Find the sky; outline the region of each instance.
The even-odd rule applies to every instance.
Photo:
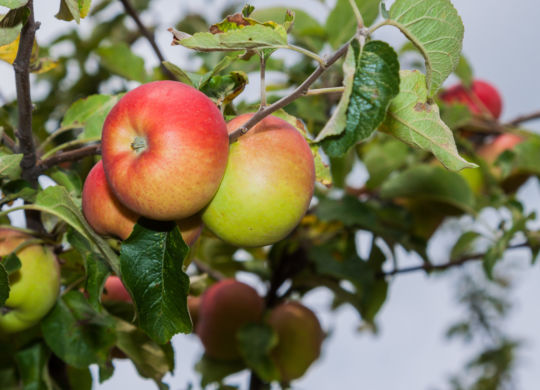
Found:
[[[322,356],[301,380],[295,381],[292,388],[314,390],[331,388],[383,390],[390,389],[447,389],[447,376],[459,371],[474,352],[474,347],[464,345],[457,341],[449,342],[443,337],[448,325],[458,320],[463,313],[455,298],[455,283],[461,272],[473,272],[476,265],[470,264],[462,270],[451,271],[441,276],[427,276],[421,273],[402,275],[392,280],[388,298],[378,317],[379,331],[377,335],[356,332],[361,320],[353,309],[344,306],[335,312],[328,311],[330,296],[325,290],[316,290],[305,297],[304,303],[318,314],[325,330],[331,333],[324,345]],[[537,47],[540,36],[540,3],[536,0],[517,0],[510,2],[499,0],[452,0],[465,25],[464,53],[474,68],[476,77],[492,82],[500,91],[504,98],[503,120],[540,109],[540,75],[540,52]],[[517,389],[537,389],[540,378],[540,308],[537,301],[540,296],[540,266],[531,267],[528,252],[520,249],[508,255],[506,262],[515,286],[509,298],[516,304],[505,325],[509,334],[524,341],[524,346],[518,358]],[[188,11],[202,10],[217,22],[220,5],[226,1],[181,1],[157,0],[153,10],[142,15],[147,23],[159,23],[157,41],[167,59],[181,66],[187,66],[187,49],[169,46],[171,38],[166,29]],[[192,368],[202,353],[201,345],[195,336],[177,335],[173,339],[176,356],[176,370],[165,379],[174,390],[186,389],[189,381],[197,388],[198,378]],[[155,389],[151,382],[138,377],[131,363],[117,360],[114,378],[94,388],[100,390],[115,390],[122,387],[134,389]],[[69,25],[54,18],[58,1],[36,2],[37,20],[43,22],[37,38],[46,42]],[[329,10],[317,0],[284,1],[261,0],[251,2],[254,6],[281,5],[302,8],[322,21]],[[430,254],[442,263],[455,238],[448,224],[431,243]],[[528,210],[540,210],[540,193],[538,181],[532,179],[518,195],[526,204]],[[11,67],[0,63],[0,92],[7,98],[14,96],[14,79]],[[399,32],[386,27],[376,33],[375,38],[385,40],[398,48],[404,41]],[[157,63],[147,43],[142,41],[135,46],[135,51],[146,58],[148,67]],[[400,259],[401,266],[417,264],[420,259],[403,254]],[[246,375],[236,375],[230,382],[246,389]],[[365,174],[360,169],[349,179],[358,184],[365,180]],[[256,94],[258,82],[254,77],[246,94]],[[540,121],[531,122],[529,127],[540,131]],[[82,32],[91,30],[83,20],[80,27]],[[251,283],[255,282],[244,274],[241,279]],[[493,224],[493,216],[487,213],[486,220]]]

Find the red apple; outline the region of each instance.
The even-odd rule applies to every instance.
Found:
[[[482,146],[478,151],[478,155],[485,159],[488,163],[494,163],[500,154],[507,150],[511,149],[523,141],[523,138],[517,135],[509,133],[505,133],[496,137],[494,141],[488,144]]]
[[[107,302],[117,301],[121,301],[131,303],[132,301],[131,297],[118,276],[109,276],[106,280],[102,297],[102,301]]]
[[[444,102],[449,103],[457,102],[467,105],[471,112],[475,114],[489,113],[495,118],[499,118],[502,110],[502,97],[494,86],[487,82],[479,80],[474,80],[470,89],[466,88],[462,84],[458,84],[448,89],[441,94],[441,98]]]
[[[244,325],[260,321],[264,308],[264,302],[255,289],[246,284],[237,281],[233,279],[226,279],[215,284],[205,291],[201,298],[198,313],[196,332],[203,344],[207,355],[212,358],[223,360],[234,360],[241,357],[237,347],[236,333]]]
[[[90,171],[85,181],[82,194],[82,206],[84,215],[88,222],[97,233],[104,235],[110,235],[115,236],[123,240],[127,239],[131,233],[136,222],[140,216],[127,208],[118,200],[110,188],[106,179],[101,160]],[[202,230],[202,223],[199,215],[195,215],[177,222],[184,240],[188,246],[191,246],[198,238]]]
[[[220,112],[211,100],[198,90],[179,82],[171,81],[156,81],[141,86],[127,93],[113,108],[105,120],[102,137],[102,151],[105,174],[114,193],[124,205],[138,214],[156,220],[179,220],[195,214],[209,202],[219,187],[226,167],[229,146],[226,125]]]
[[[282,239],[294,229],[307,210],[314,190],[315,172],[313,157],[309,146],[298,130],[282,119],[269,115],[248,132],[231,145],[227,167],[223,180],[216,194],[208,206],[203,211],[202,218],[207,227],[220,238],[234,245],[248,247],[269,245]],[[244,114],[227,123],[229,131],[233,131],[245,123],[254,114]]]

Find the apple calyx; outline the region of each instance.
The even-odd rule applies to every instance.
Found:
[[[131,145],[131,148],[138,154],[139,154],[145,151],[148,147],[148,143],[145,137],[138,136],[137,135]]]

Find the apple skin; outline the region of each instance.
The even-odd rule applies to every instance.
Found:
[[[523,138],[514,134],[506,133],[496,137],[494,141],[488,144],[482,146],[478,151],[478,155],[487,161],[488,163],[493,164],[496,160],[500,154],[507,150],[511,149],[523,141]]]
[[[474,80],[470,89],[465,88],[462,84],[458,84],[451,87],[441,94],[441,98],[444,102],[449,103],[457,102],[467,105],[471,112],[475,114],[482,114],[487,109],[490,114],[495,118],[499,118],[502,111],[502,99],[500,94],[494,86],[487,82],[480,80]]]
[[[156,220],[179,220],[195,214],[209,202],[217,190],[226,168],[229,145],[225,121],[219,110],[209,98],[194,88],[176,81],[156,81],[138,87],[124,95],[110,112],[105,121],[102,136],[102,152],[104,169],[109,185],[121,203],[138,214]]]
[[[282,119],[272,116],[268,116],[230,146],[228,165],[222,182],[216,194],[208,206],[203,211],[202,220],[211,231],[223,240],[239,247],[254,247],[272,244],[282,239],[293,230],[305,213],[310,203],[314,191],[315,173],[313,157],[308,144],[298,130]],[[246,122],[253,114],[240,115],[228,123],[228,130],[232,132]]]
[[[102,296],[102,301],[105,302],[121,301],[123,302],[132,303],[132,299],[127,290],[118,276],[111,275],[107,279],[104,286],[104,290]]]
[[[199,307],[196,332],[204,346],[206,354],[213,359],[232,361],[241,358],[237,346],[236,332],[243,326],[249,323],[255,323],[261,320],[264,308],[264,302],[255,289],[248,285],[233,279],[225,279],[213,285],[203,293]]]
[[[94,230],[99,234],[109,236],[115,236],[123,240],[127,239],[132,232],[135,224],[140,216],[127,208],[118,200],[108,185],[101,160],[90,171],[85,181],[82,193],[82,205],[83,213],[87,221]],[[199,215],[196,215],[177,221],[180,230],[185,243],[189,246],[193,245],[200,235],[202,231],[202,222]]]
[[[21,268],[10,275],[10,294],[5,303],[5,308],[11,309],[5,314],[0,310],[0,333],[15,333],[30,328],[39,322],[49,311],[54,305],[60,290],[60,269],[56,258],[51,248],[40,245],[29,245],[16,253],[21,262]],[[5,228],[0,228],[0,256],[8,255],[22,243],[33,238],[20,232]]]
[[[277,332],[279,341],[277,346],[272,350],[270,354],[280,373],[281,377],[281,381],[286,382],[299,378],[303,376],[312,363],[319,357],[322,343],[324,339],[325,335],[315,314],[309,309],[300,303],[294,302],[285,302],[272,309],[265,321]]]

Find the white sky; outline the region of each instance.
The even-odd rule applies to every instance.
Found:
[[[335,312],[328,312],[329,296],[324,290],[308,294],[305,301],[320,317],[326,330],[333,332],[324,345],[323,356],[293,388],[314,390],[330,388],[384,390],[389,389],[446,389],[447,376],[458,371],[474,352],[457,341],[449,343],[443,338],[447,326],[461,317],[462,312],[454,300],[454,283],[458,274],[452,271],[444,276],[427,277],[419,273],[400,276],[391,283],[388,299],[378,317],[380,332],[377,336],[355,332],[359,322],[355,311],[345,307]],[[517,0],[510,2],[499,0],[452,0],[465,24],[464,52],[472,64],[477,77],[491,81],[498,87],[504,97],[503,120],[540,109],[540,76],[540,53],[538,43],[540,36],[540,3],[536,0]],[[538,305],[540,294],[540,266],[530,267],[528,253],[514,251],[511,256],[515,286],[510,299],[516,304],[506,325],[511,336],[527,341],[519,357],[518,389],[537,389],[540,378],[540,309]],[[188,10],[207,10],[216,21],[218,6],[226,1],[181,1],[157,0],[155,9],[143,16],[148,23],[161,22],[157,34],[158,42],[168,60],[185,67],[186,49],[170,46],[171,35],[165,31]],[[177,370],[167,380],[173,390],[185,389],[189,380],[197,386],[198,380],[192,368],[202,352],[199,342],[194,336],[177,335],[174,339]],[[94,388],[101,390],[115,390],[119,388],[154,389],[153,384],[138,377],[130,363],[116,361],[116,372],[112,379]],[[37,19],[43,23],[37,39],[46,41],[71,25],[54,19],[59,1],[36,2]],[[257,7],[273,4],[303,8],[320,20],[324,20],[327,10],[317,0],[284,1],[260,0],[250,2]],[[7,97],[14,96],[14,82],[11,66],[0,63],[0,92]],[[528,209],[540,209],[540,193],[537,181],[531,181],[519,195],[526,200]],[[444,253],[451,244],[448,240],[449,235],[441,234],[430,250],[437,259],[444,261]],[[375,37],[388,41],[398,47],[403,41],[399,33],[385,27]],[[147,58],[147,65],[156,64],[154,56],[146,42],[139,42],[135,48],[137,53]],[[233,382],[247,388],[246,376],[237,376]],[[402,265],[416,264],[419,259],[403,257]],[[252,94],[257,88],[257,79],[251,81]],[[82,31],[90,30],[83,19],[81,26]],[[540,131],[540,120],[530,126]]]

